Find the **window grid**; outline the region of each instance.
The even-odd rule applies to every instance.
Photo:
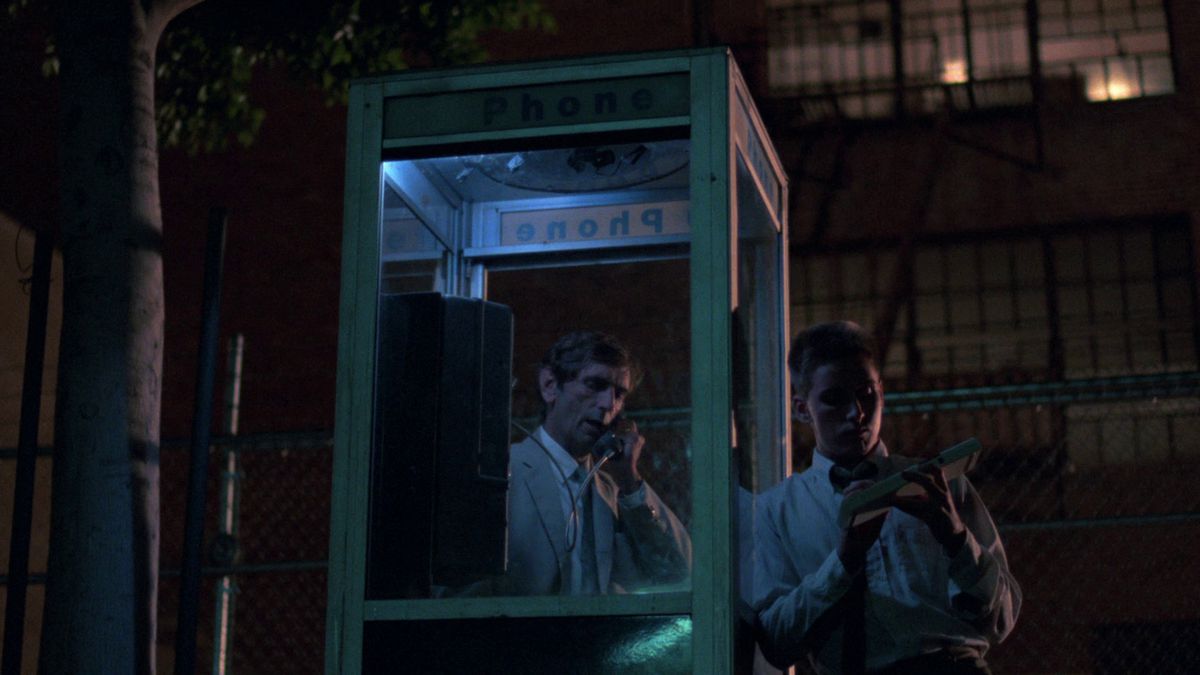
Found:
[[[1197,315],[1191,236],[1187,225],[1135,223],[1119,227],[1094,227],[1076,232],[987,239],[966,243],[918,245],[915,252],[913,295],[905,311],[901,311],[882,373],[889,391],[924,390],[1200,370],[1200,320]],[[1162,452],[1193,457],[1200,452],[1200,406],[1169,406],[1153,401],[1131,408],[1129,402],[1063,405],[1060,432],[1070,458],[1078,465],[1106,465],[1131,461],[1158,461]],[[870,249],[843,253],[828,252],[799,257],[792,315],[800,326],[848,317],[873,330],[871,323],[885,305],[897,259],[894,251]],[[1060,336],[1064,362],[1060,373],[1051,352],[1051,335]],[[995,437],[1025,438],[1020,429],[997,431]],[[1047,287],[1056,296],[1058,316],[1051,316]],[[921,422],[896,421],[900,429],[921,428]],[[992,419],[989,424],[1018,424],[1016,417]],[[854,270],[869,270],[863,279],[855,278]],[[1055,272],[1048,281],[1043,273],[1047,266]]]
[[[901,102],[905,113],[926,114],[947,108],[968,109],[1027,105],[1033,100],[1029,40],[1032,33],[1024,0],[909,0],[893,3],[882,0],[794,0],[768,3],[768,76],[773,94],[798,97],[804,117],[814,119],[841,116],[856,118],[881,118],[895,115]],[[1038,0],[1039,67],[1051,95],[1098,102],[1170,94],[1175,88],[1164,0]],[[899,7],[901,79],[897,80],[893,47],[891,7]]]

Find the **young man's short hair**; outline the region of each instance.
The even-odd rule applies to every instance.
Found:
[[[849,321],[837,321],[813,325],[796,334],[787,357],[793,385],[801,396],[807,396],[811,389],[813,373],[821,366],[830,363],[861,358],[873,359],[875,350],[874,341],[859,324]]]

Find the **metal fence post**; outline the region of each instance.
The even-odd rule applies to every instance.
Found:
[[[24,368],[10,548],[9,569],[7,580],[2,670],[4,675],[17,675],[21,670],[27,588],[38,430],[40,413],[50,275],[53,258],[53,236],[40,231],[36,237]]]
[[[222,475],[220,491],[219,530],[213,545],[213,557],[216,564],[226,567],[232,566],[237,559],[240,479],[236,446],[227,446],[225,450],[225,468]],[[216,585],[216,606],[214,622],[213,665],[212,671],[214,675],[225,675],[230,669],[235,604],[237,591],[236,579],[231,572],[221,576]],[[227,362],[228,366],[226,391],[225,434],[231,437],[237,435],[244,338],[239,332],[230,339]]]
[[[225,235],[226,213],[225,208],[215,207],[210,212],[206,245],[201,335],[198,353],[196,394],[190,465],[176,643],[175,675],[191,675],[195,672],[197,616],[203,542],[204,509],[212,412],[212,401],[218,334],[221,273]]]

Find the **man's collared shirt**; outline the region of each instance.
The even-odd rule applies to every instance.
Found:
[[[1009,573],[1004,550],[988,512],[965,476],[949,482],[968,535],[960,551],[951,559],[921,520],[891,508],[877,542],[868,551],[865,570],[869,588],[865,609],[867,669],[877,669],[903,659],[954,646],[966,646],[985,653],[990,643],[999,642],[1012,628],[1020,606],[1020,589]],[[844,497],[829,482],[832,461],[815,451],[811,467],[760,496],[758,511],[754,605],[766,633],[766,641],[775,661],[793,663],[811,654],[819,666],[836,671],[840,660],[842,633],[840,621],[818,622],[847,592],[854,577],[845,569],[836,553],[841,536],[836,517]],[[884,478],[917,462],[909,458],[890,457],[882,441],[869,456]]]
[[[560,500],[560,504],[567,527],[563,535],[570,550],[569,572],[565,581],[564,593],[576,595],[595,591],[597,580],[593,579],[590,584],[584,578],[584,563],[582,556],[584,547],[581,543],[585,533],[584,528],[592,529],[591,519],[585,519],[585,500],[588,496],[580,493],[580,482],[572,478],[581,467],[585,475],[592,465],[590,454],[579,462],[550,436],[542,426],[535,431],[539,440],[549,453],[549,459],[553,463]],[[596,567],[592,564],[589,570],[594,576]],[[593,489],[589,481],[588,493]],[[577,518],[572,518],[574,512]]]

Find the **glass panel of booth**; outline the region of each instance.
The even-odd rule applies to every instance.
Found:
[[[445,259],[451,248],[444,233],[436,232],[405,203],[398,192],[393,181],[384,180],[380,233],[381,281],[381,292],[386,293],[397,293],[442,290],[447,284]]]
[[[429,156],[385,161],[381,164],[380,306],[366,588],[368,601],[444,598],[467,613],[479,597],[647,595],[679,598],[658,607],[687,612],[691,565],[689,197],[689,140],[665,138],[637,141]],[[508,478],[483,470],[488,420],[510,420]],[[447,437],[480,439],[478,448],[447,447]],[[600,603],[578,603],[580,612],[606,611]],[[445,493],[469,495],[462,502],[446,503]],[[629,612],[628,604],[612,605],[612,613]],[[493,386],[503,370],[503,387]]]
[[[734,263],[735,303],[733,314],[733,381],[735,441],[745,454],[739,464],[743,486],[757,492],[767,488],[782,478],[786,470],[787,398],[784,360],[787,336],[785,290],[786,282],[783,209],[786,187],[775,162],[767,155],[759,126],[751,115],[744,89],[734,86],[737,93],[731,123],[731,156],[733,160],[734,222],[736,230]]]
[[[737,304],[733,314],[732,362],[734,407],[733,412],[734,443],[740,491],[744,500],[752,501],[754,496],[770,488],[784,476],[787,423],[784,391],[784,317],[781,311],[782,276],[780,267],[780,238],[753,184],[745,162],[738,156],[736,177],[737,243],[735,276]],[[741,536],[752,537],[749,504],[741,504]],[[748,568],[749,556],[741,555],[739,563]],[[743,575],[742,583],[749,583],[749,578]]]
[[[736,578],[742,620],[752,621],[753,612],[755,552],[755,506],[758,496],[778,483],[788,472],[788,398],[785,356],[787,345],[785,219],[786,184],[761,135],[762,127],[752,115],[744,88],[735,80],[730,131],[730,153],[734,165],[733,186],[734,225],[736,229],[733,276],[735,305],[732,320],[732,352],[733,442],[737,481],[735,539],[737,543]],[[776,672],[756,652],[749,631],[738,631],[735,650],[737,662],[749,672]]]

